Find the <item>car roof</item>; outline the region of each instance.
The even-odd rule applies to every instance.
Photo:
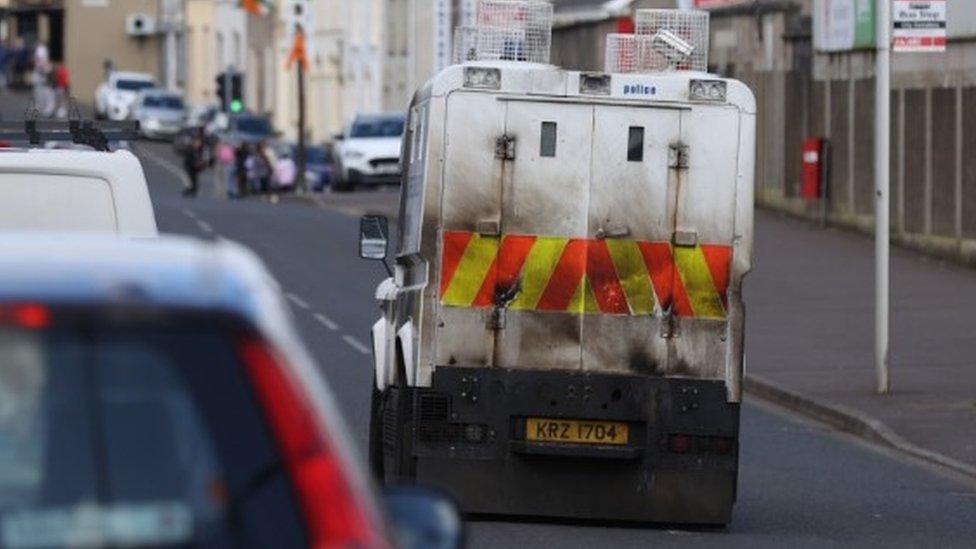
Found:
[[[129,151],[102,152],[90,150],[19,148],[0,148],[0,174],[24,174],[24,185],[30,184],[29,174],[55,174],[102,180],[111,186],[118,229],[120,233],[130,236],[149,237],[156,236],[158,232],[144,172],[138,159]]]
[[[138,239],[110,236],[71,234],[0,234],[0,301],[101,306],[127,306],[198,309],[233,313],[271,331],[279,324],[283,306],[277,284],[255,255],[242,246],[228,241],[209,242],[169,235],[153,239]]]
[[[354,118],[354,122],[369,121],[389,120],[393,119],[398,120],[404,120],[406,117],[405,113],[398,111],[389,111],[391,112],[364,114],[357,114]]]
[[[139,72],[122,71],[118,71],[111,74],[111,78],[115,80],[147,80],[154,81],[157,79],[152,74]]]
[[[139,91],[140,95],[144,96],[165,97],[174,97],[182,99],[184,95],[178,92],[172,91],[162,88],[149,88]]]

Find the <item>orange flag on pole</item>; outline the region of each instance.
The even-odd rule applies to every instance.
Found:
[[[240,7],[244,10],[250,13],[257,15],[261,15],[261,11],[262,9],[259,0],[240,0]]]
[[[308,63],[305,34],[300,25],[296,28],[294,40],[285,68],[290,69],[296,61],[300,63],[303,69],[307,69]]]

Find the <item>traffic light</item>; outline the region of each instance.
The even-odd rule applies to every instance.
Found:
[[[243,74],[234,72],[230,77],[231,84],[229,110],[233,113],[241,113],[244,109],[243,80]]]
[[[226,71],[217,75],[216,80],[216,91],[221,110],[225,112],[236,113],[242,112],[245,108],[244,97],[244,78],[242,73]]]
[[[216,93],[220,106],[221,111],[227,112],[228,108],[227,81],[225,73],[219,73],[216,78]]]

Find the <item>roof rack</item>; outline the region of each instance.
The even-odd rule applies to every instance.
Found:
[[[110,152],[109,142],[134,140],[139,137],[139,121],[100,121],[82,120],[76,104],[72,102],[69,120],[37,120],[38,112],[32,105],[28,107],[24,121],[0,122],[0,140],[17,141],[26,141],[33,146],[51,141],[68,142],[91,147],[97,151]]]

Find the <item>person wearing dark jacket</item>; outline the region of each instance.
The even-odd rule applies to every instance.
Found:
[[[183,164],[189,180],[189,186],[183,190],[183,195],[189,197],[196,197],[198,190],[198,178],[199,174],[205,167],[206,160],[204,156],[204,149],[205,143],[203,131],[201,128],[193,137],[183,154]]]

